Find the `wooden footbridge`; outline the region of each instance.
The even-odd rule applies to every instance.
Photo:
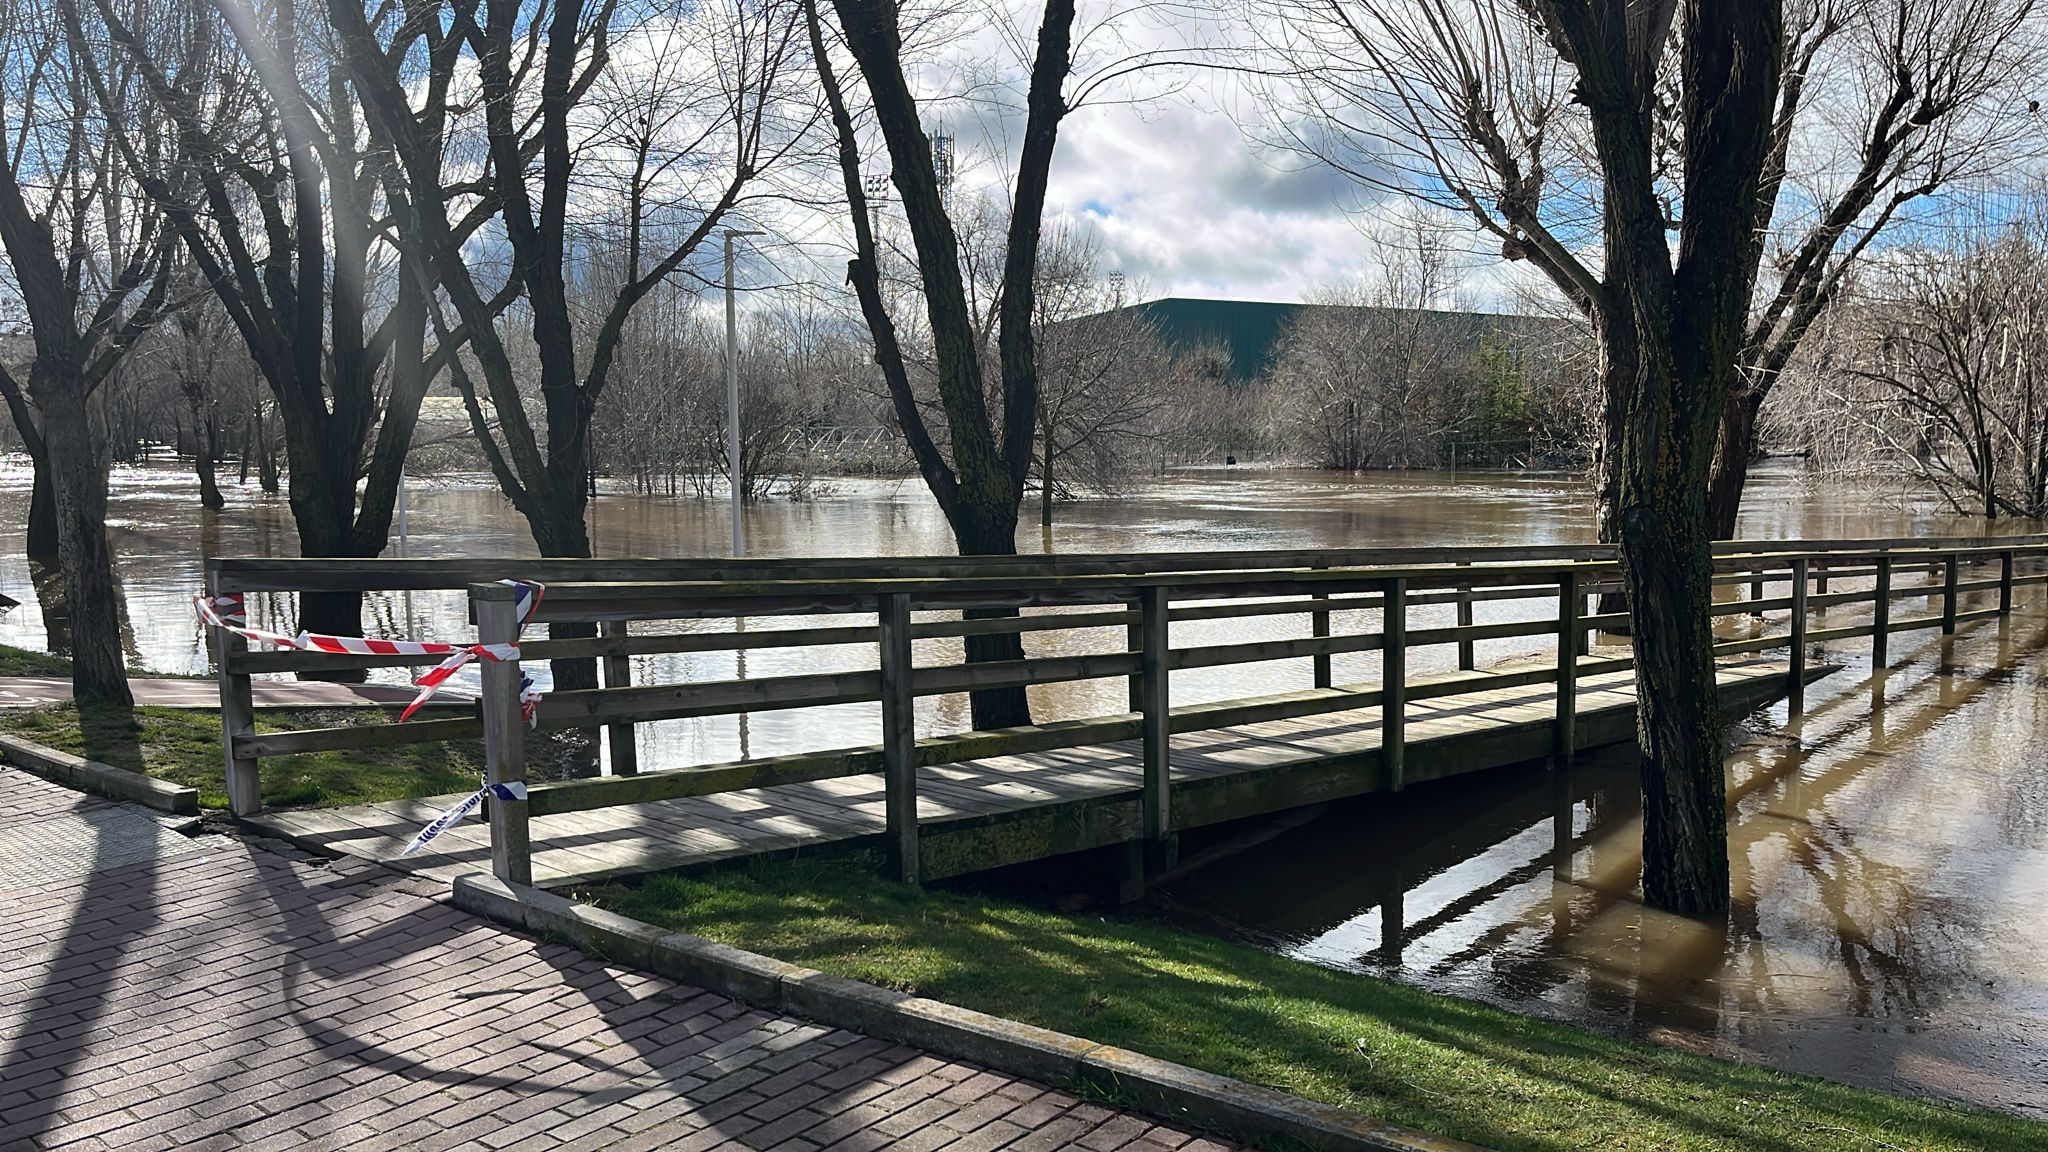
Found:
[[[1627,619],[1587,610],[1618,578],[1611,548],[1544,547],[977,558],[711,561],[215,560],[208,567],[212,593],[466,588],[481,643],[513,643],[519,630],[506,577],[546,582],[538,623],[599,625],[598,637],[524,640],[521,659],[599,658],[605,687],[544,694],[535,717],[539,731],[608,728],[612,775],[527,786],[527,800],[490,800],[488,824],[458,825],[404,864],[435,876],[489,868],[508,880],[557,885],[828,846],[879,845],[903,880],[936,879],[1060,854],[1111,848],[1132,889],[1173,861],[1181,831],[1512,764],[1569,761],[1578,750],[1633,738],[1635,687],[1629,657],[1592,650],[1590,637]],[[2010,612],[2016,588],[2048,581],[2048,537],[2006,539],[1736,542],[1718,550],[1720,695],[1730,716],[1787,695],[1798,709],[1807,683],[1831,669],[1807,662],[1812,645],[1867,637],[1881,666],[1889,635],[1911,629],[1955,629]],[[249,651],[232,633],[216,633],[231,801],[236,816],[301,843],[387,861],[455,796],[342,809],[263,812],[259,765],[269,755],[481,737],[492,783],[525,781],[527,750],[514,663],[488,664],[474,715],[259,735],[251,708],[251,675],[430,663],[431,657]],[[636,761],[635,724],[836,704],[866,705],[879,726],[877,745],[655,770]],[[916,733],[918,697],[1111,678],[1128,680],[1128,711],[991,731]],[[694,683],[630,683],[633,655],[849,645],[876,652],[870,669]],[[1306,660],[1313,688],[1174,707],[1176,672]],[[1056,638],[1068,654],[969,664],[930,661],[947,640],[1002,631],[1024,634],[1027,650]],[[1285,621],[1305,637],[1174,647],[1175,624],[1203,620]],[[765,616],[805,617],[804,626],[766,631],[651,631],[678,622]],[[1332,656],[1376,653],[1376,681],[1333,684]],[[1542,645],[1541,658],[1482,667],[1479,647]],[[1456,652],[1443,671],[1410,673],[1409,653],[1436,645]],[[1477,605],[1512,618],[1475,622]]]

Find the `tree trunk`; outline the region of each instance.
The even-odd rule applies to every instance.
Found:
[[[1050,530],[1054,522],[1053,503],[1054,496],[1053,477],[1053,432],[1049,424],[1042,424],[1040,436],[1042,444],[1040,455],[1041,488],[1042,496],[1040,512],[1041,529]]]
[[[257,455],[260,490],[267,495],[277,495],[280,490],[280,475],[275,449],[268,422],[259,403],[253,417],[254,432],[253,441]]]
[[[59,548],[55,496],[44,452],[31,453],[33,475],[31,499],[26,537],[26,554],[31,558],[52,561],[58,558]]]
[[[39,408],[57,523],[57,532],[71,636],[73,694],[81,711],[102,707],[133,708],[121,646],[120,608],[115,589],[112,553],[105,534],[106,488],[105,460],[95,447],[83,373],[77,367],[38,360],[32,393]]]
[[[1706,377],[1714,371],[1710,359],[1685,355],[1684,341],[1677,340],[1670,360],[1644,349],[1611,370],[1631,373],[1637,381],[1622,444],[1617,510],[1624,584],[1635,610],[1632,643],[1638,678],[1638,736],[1644,804],[1643,891],[1649,905],[1691,916],[1724,912],[1729,902],[1726,801],[1718,691],[1711,636],[1712,569],[1705,484],[1713,450],[1711,381],[1656,376],[1667,363]]]
[[[530,527],[543,556],[550,558],[588,559],[593,555],[585,520],[586,498],[581,484],[570,484],[557,489],[557,499],[545,502],[536,501]],[[597,663],[594,658],[552,660],[549,664],[554,690],[585,690],[598,688]],[[548,626],[549,639],[583,639],[598,636],[597,625],[588,623],[553,623]]]
[[[1633,382],[1616,378],[1617,374],[1626,376],[1625,367],[1617,367],[1603,349],[1602,374],[1604,399],[1602,412],[1603,434],[1595,462],[1596,484],[1596,529],[1599,542],[1619,547],[1622,543],[1619,514],[1621,494],[1620,446],[1625,418],[1625,390]],[[1597,598],[1596,612],[1607,615],[1629,612],[1630,602],[1625,590],[1603,594]],[[1629,635],[1633,633],[1633,618],[1619,628],[1606,629],[1610,634]]]
[[[993,501],[972,504],[963,490],[962,499],[950,512],[958,551],[962,556],[1015,555],[1016,504]],[[970,697],[972,724],[977,731],[1029,725],[1032,721],[1025,687],[976,691]],[[1007,632],[964,637],[966,660],[971,663],[1021,660],[1026,657],[1019,632]],[[1015,609],[983,609],[964,612],[966,620],[1015,619],[1019,614]]]
[[[1749,466],[1756,456],[1759,430],[1758,423],[1763,395],[1750,388],[1731,388],[1723,403],[1717,440],[1717,448],[1708,487],[1708,522],[1712,540],[1731,540],[1736,537],[1740,508]]]
[[[219,452],[219,437],[217,420],[209,413],[195,408],[195,470],[199,483],[202,508],[216,510],[224,508],[225,502],[217,483],[216,468]]]

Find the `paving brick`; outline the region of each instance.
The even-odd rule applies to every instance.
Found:
[[[694,987],[596,962],[572,950],[502,931],[451,906],[442,889],[354,860],[334,866],[278,842],[211,837],[127,863],[81,856],[16,889],[0,925],[0,1145],[75,1152],[231,1149],[487,1149],[508,1152],[547,1148],[704,1152],[729,1147],[771,1152],[1048,1149],[1079,1139],[1097,1152],[1144,1140],[1156,1151],[1187,1141],[1187,1134],[919,1050],[750,1008]],[[0,769],[0,825],[126,808],[83,798],[17,772]],[[1232,1152],[1230,1146],[1198,1141],[1180,1152]]]

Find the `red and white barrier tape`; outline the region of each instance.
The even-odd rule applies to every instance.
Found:
[[[292,649],[336,653],[387,656],[410,655],[444,655],[446,659],[414,678],[420,692],[400,715],[403,723],[461,668],[473,660],[516,663],[520,658],[518,644],[459,644],[317,634],[303,631],[294,636],[248,628],[244,597],[238,593],[218,596],[197,595],[192,600],[201,621],[254,642]],[[532,620],[546,591],[540,582],[505,580],[516,589],[520,631]],[[520,695],[521,712],[530,727],[536,722],[539,693],[529,677],[522,675]]]

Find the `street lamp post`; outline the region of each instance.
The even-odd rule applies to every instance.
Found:
[[[724,270],[726,334],[728,467],[731,494],[732,553],[736,557],[745,556],[742,513],[743,470],[742,466],[738,375],[736,305],[734,287],[734,238],[763,235],[758,231],[724,229]]]

